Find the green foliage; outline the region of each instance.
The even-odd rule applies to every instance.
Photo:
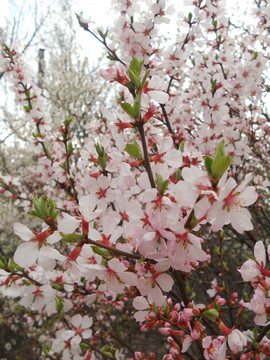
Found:
[[[98,155],[98,163],[99,165],[102,169],[103,170],[105,169],[108,161],[108,157],[106,153],[105,152],[104,148],[98,143],[94,145],[96,146],[95,147]]]
[[[62,239],[67,243],[77,243],[82,241],[83,239],[83,235],[79,234],[65,234],[61,233]]]
[[[111,252],[110,254],[109,250],[104,249],[97,246],[92,246],[92,251],[97,254],[101,256],[111,256]]]
[[[219,317],[219,312],[215,309],[214,308],[204,311],[204,313],[208,319],[209,319],[214,322],[215,322],[218,317]]]
[[[228,156],[225,155],[225,144],[224,140],[217,146],[213,159],[211,157],[207,156],[204,157],[205,165],[206,169],[208,173],[217,183],[232,163],[232,158]]]
[[[129,155],[137,159],[142,159],[142,152],[140,147],[136,139],[135,137],[132,144],[127,144],[126,146],[126,150]]]
[[[164,195],[164,193],[168,185],[169,181],[170,180],[165,180],[165,182],[162,176],[160,174],[156,173],[155,176],[156,174],[156,182],[159,194],[162,195]]]
[[[49,199],[48,199],[46,195],[42,195],[39,200],[35,197],[34,196],[33,203],[35,210],[32,210],[27,213],[29,214],[39,218],[47,223],[49,223],[48,222],[50,218],[52,222],[54,222],[59,212],[55,211],[56,204]]]

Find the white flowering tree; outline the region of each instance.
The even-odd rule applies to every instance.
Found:
[[[28,193],[26,202],[19,193],[21,182],[2,176],[0,182],[3,194],[23,201],[24,210],[41,222],[38,230],[15,221],[14,232],[22,241],[11,259],[1,258],[2,293],[21,299],[19,303],[32,311],[28,326],[37,318],[40,325],[47,319],[55,319],[40,339],[44,346],[37,356],[54,359],[158,359],[161,355],[164,360],[197,359],[230,360],[267,359],[270,355],[270,301],[269,238],[257,238],[249,208],[256,213],[262,209],[268,183],[263,177],[268,173],[269,127],[267,107],[269,51],[269,1],[255,1],[251,10],[253,25],[238,27],[226,17],[225,2],[220,0],[187,1],[192,8],[188,14],[179,14],[176,36],[164,37],[159,32],[169,21],[174,9],[164,0],[131,1],[117,0],[113,4],[118,17],[113,30],[95,32],[81,15],[77,15],[79,25],[105,46],[112,62],[99,72],[102,78],[118,86],[119,96],[102,109],[102,116],[87,124],[88,135],[81,144],[73,135],[71,115],[65,118],[58,134],[53,133],[51,118],[39,88],[34,84],[21,56],[15,49],[3,45],[1,69],[12,84],[18,100],[22,105],[33,132],[27,143],[28,149],[39,156],[38,166],[30,171],[42,185],[44,195]],[[115,333],[120,309],[126,321],[139,322],[141,332],[158,331],[165,341],[155,352],[141,351],[128,342],[128,334]],[[249,260],[225,257],[230,237],[234,240],[233,248],[239,250],[245,241],[253,241]],[[250,292],[244,297],[242,288],[247,282]],[[203,293],[201,283],[208,286]]]

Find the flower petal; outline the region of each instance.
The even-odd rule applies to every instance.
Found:
[[[19,236],[22,240],[27,241],[31,240],[34,236],[35,237],[34,233],[27,227],[25,225],[18,223],[14,223],[13,227],[14,229],[15,234]]]
[[[14,261],[19,265],[25,268],[27,268],[35,264],[38,256],[38,242],[26,242],[28,243],[23,243],[19,245],[19,246],[15,252],[14,257]]]

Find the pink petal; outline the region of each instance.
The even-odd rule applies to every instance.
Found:
[[[252,217],[251,216],[248,210],[245,208],[237,207],[239,208],[232,208],[231,211],[231,223],[234,229],[240,233],[241,234],[245,231],[249,231],[253,229],[253,226],[250,219]]]
[[[123,272],[127,269],[126,266],[117,259],[115,258],[112,259],[108,261],[108,265],[113,271],[118,272]]]
[[[149,304],[145,297],[141,296],[137,296],[133,301],[133,305],[136,310],[144,310],[149,308]]]
[[[240,272],[244,281],[249,281],[253,279],[255,277],[260,275],[260,272],[254,260],[250,259],[244,263],[238,271]]]
[[[14,261],[19,265],[25,268],[27,268],[35,264],[38,256],[38,243],[36,242],[26,242],[28,243],[23,243],[19,245],[19,246],[15,252],[14,257]]]
[[[132,286],[136,286],[138,280],[137,275],[131,272],[125,271],[126,272],[118,273],[119,278],[127,285]]]
[[[57,242],[62,238],[59,232],[58,231],[54,231],[54,233],[49,236],[46,241],[49,244],[53,244]]]
[[[27,227],[25,225],[18,223],[14,223],[13,227],[14,229],[15,234],[19,236],[22,240],[27,241],[31,240],[34,236],[35,237],[34,233]]]
[[[155,286],[151,291],[148,296],[149,301],[151,302],[155,302],[157,306],[161,306],[163,305],[165,300],[165,296],[162,293],[161,289],[157,286]]]
[[[89,316],[85,315],[82,320],[82,327],[83,329],[87,329],[91,327],[93,322],[93,319],[88,317]]]
[[[81,325],[82,321],[82,316],[80,314],[76,314],[76,315],[72,317],[71,322],[74,327],[77,327]]]
[[[90,239],[95,241],[102,240],[102,237],[100,233],[96,230],[92,228],[89,228],[89,232],[88,235]]]
[[[73,216],[68,215],[70,214],[64,213],[62,215],[63,217],[64,218],[59,221],[58,222],[58,231],[64,233],[64,234],[68,234],[73,233],[80,224],[81,221],[77,219]]]
[[[171,276],[167,274],[160,274],[162,275],[158,276],[156,280],[159,285],[164,291],[168,292],[172,289],[174,281],[173,280]]]
[[[264,245],[262,241],[257,241],[254,248],[254,253],[256,261],[261,265],[262,263],[264,267],[266,263],[266,255]]]
[[[221,346],[218,352],[218,360],[225,360],[226,354],[226,341],[224,341],[224,342]]]
[[[148,93],[151,98],[159,103],[164,104],[169,101],[169,96],[166,92],[155,90],[151,91],[148,92]]]
[[[82,339],[79,335],[77,335],[71,339],[71,346],[74,347],[78,346],[80,343]]]
[[[145,320],[145,316],[149,315],[149,311],[139,311],[135,313],[134,316],[135,320],[139,322],[143,322]]]
[[[254,203],[257,199],[258,198],[258,194],[253,186],[248,186],[239,196],[239,198],[241,206],[249,206]]]
[[[83,340],[84,339],[89,339],[92,335],[92,330],[90,329],[86,329],[88,330],[84,330],[82,333]]]

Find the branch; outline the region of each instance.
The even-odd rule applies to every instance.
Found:
[[[105,249],[108,250],[113,253],[120,256],[123,256],[135,259],[137,259],[137,260],[142,258],[142,256],[138,254],[127,253],[127,252],[120,250],[96,241],[92,240],[87,237],[85,243],[94,245]]]
[[[156,188],[155,182],[152,171],[150,163],[148,154],[146,141],[145,134],[143,126],[143,124],[139,124],[138,127],[137,127],[140,134],[143,148],[144,156],[144,162],[145,168],[147,172],[150,183],[152,188]]]

